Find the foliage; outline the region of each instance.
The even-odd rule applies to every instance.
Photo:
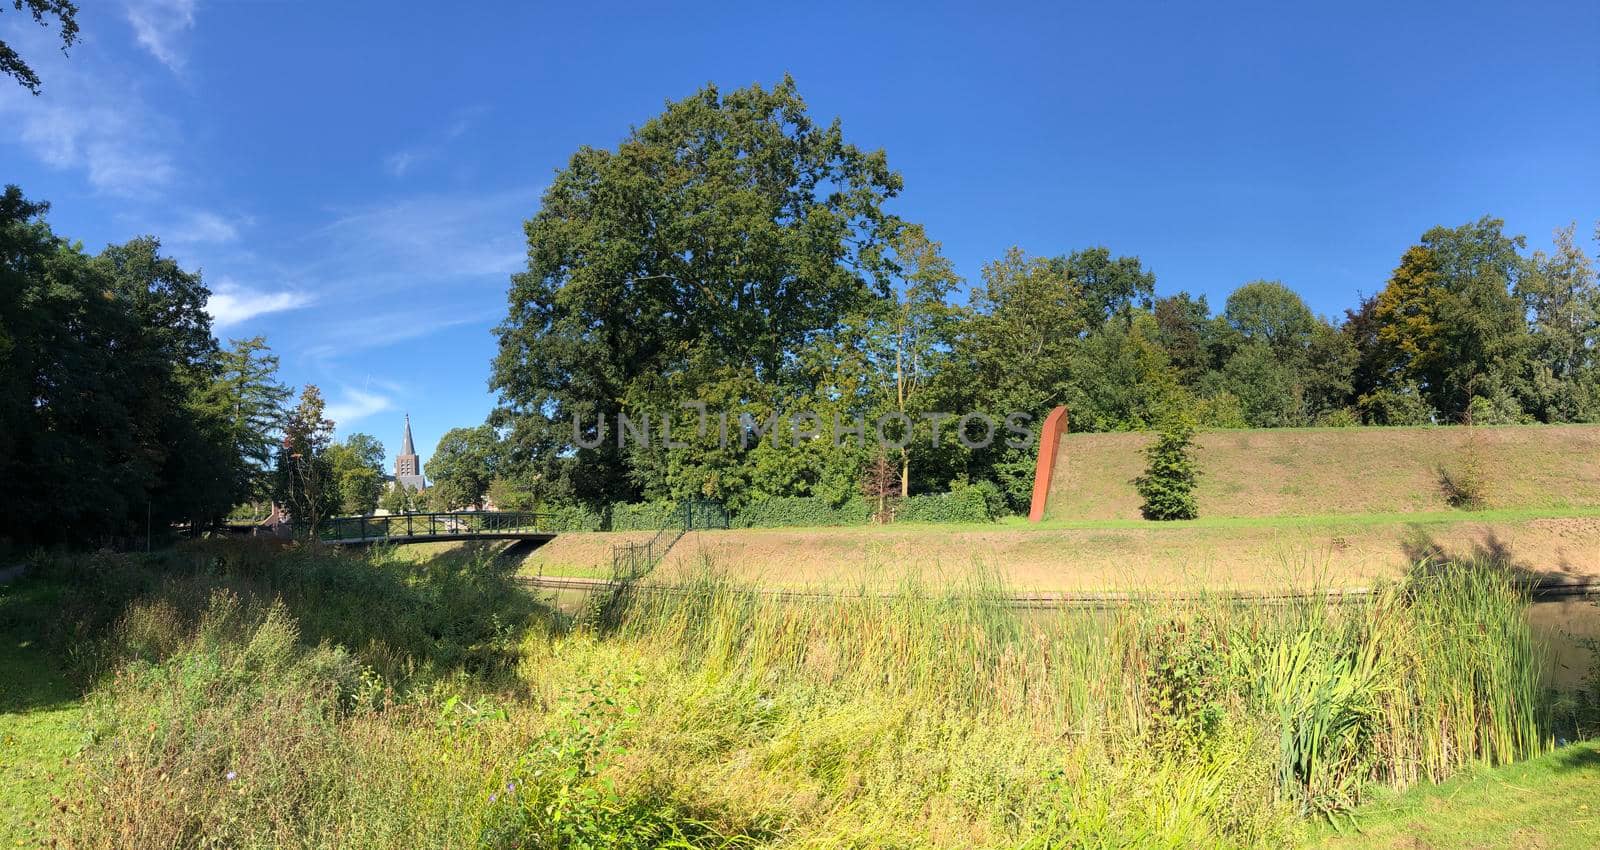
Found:
[[[623,531],[654,530],[683,525],[683,506],[673,502],[654,502],[652,503],[632,504],[620,503],[611,506],[609,514],[609,531]]]
[[[384,466],[385,452],[381,442],[367,434],[353,433],[342,442],[332,443],[327,450],[331,476],[338,495],[338,509],[345,514],[369,514],[378,507],[384,492]]]
[[[880,522],[886,521],[888,517],[888,503],[889,499],[903,492],[904,481],[901,477],[900,470],[885,457],[881,455],[868,464],[864,472],[861,486],[862,494],[874,508],[874,520]]]
[[[816,846],[1283,846],[1307,814],[1343,812],[1382,786],[1402,787],[1537,754],[1551,745],[1543,661],[1522,611],[1528,599],[1505,573],[1468,565],[1418,573],[1365,599],[1333,606],[1311,596],[1282,606],[1243,606],[1224,600],[1137,604],[1088,616],[1022,614],[1004,604],[1002,588],[982,583],[941,595],[911,586],[900,596],[784,600],[704,574],[676,593],[630,597],[604,633],[537,611],[488,559],[406,565],[386,555],[208,542],[151,558],[100,556],[51,560],[28,579],[54,647],[73,634],[89,648],[76,657],[97,671],[87,707],[91,730],[49,832],[61,847],[176,846],[204,836],[234,846]],[[476,664],[443,649],[466,639],[488,651]]]
[[[441,438],[432,456],[426,463],[426,472],[433,485],[428,492],[438,500],[442,511],[481,506],[501,464],[501,445],[496,431],[488,424],[470,428],[457,428],[447,431]]]
[[[274,483],[274,497],[304,534],[314,536],[323,519],[337,514],[341,497],[329,454],[334,423],[324,416],[325,405],[319,389],[313,384],[302,389],[299,404],[286,415],[281,444],[278,451]]]
[[[1186,423],[1176,422],[1164,427],[1153,444],[1146,449],[1147,465],[1145,472],[1135,480],[1135,486],[1143,500],[1141,512],[1146,519],[1159,520],[1194,519],[1198,513],[1194,490],[1199,479],[1193,454],[1193,431]]]
[[[219,352],[217,375],[202,392],[195,406],[225,421],[233,442],[235,477],[234,490],[236,503],[264,500],[270,496],[272,456],[285,405],[291,394],[289,389],[277,381],[278,358],[273,354],[262,336],[232,341],[230,347]]]
[[[104,544],[186,520],[200,527],[226,515],[234,504],[249,499],[253,463],[260,460],[262,425],[274,398],[270,362],[257,350],[245,353],[248,377],[238,377],[239,358],[219,351],[204,306],[209,295],[201,279],[160,254],[160,241],[145,236],[91,256],[54,234],[43,219],[47,205],[30,202],[13,186],[0,198],[0,340],[0,474],[7,480],[11,502],[29,509],[0,514],[0,536],[26,542]]]
[[[378,507],[392,514],[418,512],[423,509],[424,504],[419,492],[415,487],[398,482],[393,482],[391,486],[384,488],[379,498]]]
[[[1229,326],[1247,342],[1259,342],[1281,355],[1294,356],[1306,350],[1318,321],[1296,293],[1278,281],[1255,281],[1244,285],[1233,292],[1227,300],[1223,315]]]
[[[48,26],[47,17],[56,18],[64,54],[79,39],[79,28],[76,20],[77,6],[70,0],[12,0],[13,7],[18,11],[26,11],[39,26]],[[0,73],[11,77],[34,95],[40,94],[42,83],[37,75],[15,50],[4,41],[0,41]]]
[[[736,512],[732,519],[732,526],[738,528],[760,528],[842,526],[867,524],[872,508],[860,497],[849,498],[839,505],[820,497],[771,497],[748,505]]]
[[[725,93],[709,86],[634,129],[615,151],[582,147],[555,178],[527,230],[530,265],[513,279],[510,313],[500,327],[492,383],[506,401],[505,418],[524,464],[580,499],[596,502],[697,495],[703,479],[670,494],[659,471],[643,482],[633,474],[614,434],[591,449],[574,445],[572,417],[615,424],[618,412],[676,413],[682,399],[710,400],[701,389],[725,381],[763,384],[769,411],[784,407],[791,359],[816,333],[841,326],[884,295],[891,271],[884,247],[899,225],[881,207],[902,185],[882,152],[865,152],[845,141],[840,126],[814,123],[791,79],[769,89],[754,86]]]
[[[944,494],[930,494],[911,496],[900,501],[895,510],[895,521],[900,522],[955,523],[984,523],[995,519],[983,489],[970,486]]]

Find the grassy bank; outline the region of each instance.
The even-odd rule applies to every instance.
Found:
[[[1198,434],[1196,458],[1201,475],[1197,496],[1201,517],[1259,517],[1441,512],[1452,509],[1441,483],[1441,471],[1457,474],[1470,467],[1481,486],[1485,507],[1499,509],[1564,509],[1600,506],[1600,425],[1316,428],[1218,431]],[[1130,482],[1143,471],[1142,448],[1153,439],[1149,433],[1069,434],[1063,439],[1053,475],[1048,517],[1065,520],[1138,519],[1140,501]]]
[[[1438,785],[1422,786],[1403,793],[1382,793],[1350,817],[1340,819],[1337,827],[1322,824],[1308,834],[1306,844],[1328,850],[1390,850],[1395,847],[1458,848],[1536,848],[1540,850],[1586,850],[1600,845],[1600,744],[1590,742],[1570,745],[1531,760],[1493,769],[1478,770]]]
[[[81,720],[87,746],[71,765],[48,835],[64,847],[221,846],[810,847],[1292,846],[1308,823],[1351,808],[1381,789],[1446,779],[1469,767],[1535,756],[1584,711],[1547,700],[1542,652],[1527,630],[1521,595],[1502,572],[1465,568],[1414,576],[1361,605],[1251,608],[1220,601],[1130,608],[1095,616],[1019,614],[997,603],[1000,585],[988,580],[937,592],[908,584],[901,596],[803,604],[762,597],[711,573],[694,577],[681,593],[598,600],[577,618],[563,618],[518,592],[506,561],[472,556],[401,562],[388,553],[347,553],[233,544],[193,546],[152,559],[104,557],[46,562],[4,603],[13,618],[47,593],[61,604],[35,623],[52,645],[76,646],[72,673],[89,686]]]
[[[745,581],[787,589],[896,585],[911,575],[933,584],[965,581],[975,568],[992,570],[1012,587],[1027,591],[1181,590],[1202,587],[1217,590],[1262,591],[1309,585],[1360,586],[1398,579],[1422,558],[1493,560],[1519,572],[1564,581],[1600,578],[1600,515],[1592,511],[1565,516],[1503,511],[1478,514],[1406,519],[1400,516],[1227,520],[1131,525],[1120,521],[1036,526],[1010,524],[982,527],[894,526],[859,529],[795,529],[692,532],[676,545],[663,564],[662,575],[685,577],[708,558]],[[581,574],[581,541],[556,539],[549,553],[535,551],[527,569],[551,574]]]

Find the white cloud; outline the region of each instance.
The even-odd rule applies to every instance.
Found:
[[[46,94],[34,97],[15,84],[0,87],[0,140],[16,143],[51,168],[81,170],[93,188],[111,195],[145,197],[168,186],[178,177],[170,145],[175,136],[170,119],[147,106],[127,74],[114,71],[90,50],[75,50],[70,61],[32,30],[43,28],[24,27],[5,33],[7,39],[16,38],[18,50],[36,61],[35,68],[45,81]]]
[[[394,409],[393,400],[388,396],[366,390],[343,387],[341,391],[341,398],[328,404],[325,410],[325,415],[339,426],[346,426],[359,420],[378,413]]]
[[[170,185],[176,173],[170,156],[155,143],[148,126],[134,126],[128,119],[126,110],[77,98],[56,79],[57,88],[49,100],[8,92],[0,97],[0,114],[13,117],[21,143],[43,162],[56,168],[83,168],[92,187],[114,195],[134,196]]]
[[[218,329],[241,323],[257,316],[297,309],[308,305],[313,299],[305,293],[290,291],[268,292],[253,290],[226,279],[213,290],[205,308]]]
[[[194,27],[196,0],[129,0],[125,7],[127,20],[133,28],[138,43],[159,61],[175,73],[181,73],[187,61],[186,35]]]
[[[398,178],[406,176],[420,165],[443,156],[449,144],[469,131],[473,125],[486,110],[482,107],[473,107],[457,111],[454,117],[443,128],[430,134],[430,140],[399,150],[384,157],[383,168],[392,176]]]
[[[328,362],[356,352],[386,347],[427,337],[450,328],[474,324],[492,324],[500,312],[487,312],[465,315],[442,315],[436,310],[430,311],[408,310],[342,319],[337,326],[328,329],[326,336],[336,337],[327,342],[311,344],[301,350],[302,355],[315,360]]]
[[[393,177],[404,177],[418,161],[422,158],[421,154],[415,151],[401,151],[390,155],[385,160],[385,168]]]
[[[350,273],[372,275],[401,284],[437,286],[437,280],[490,275],[502,284],[506,275],[525,267],[526,243],[520,224],[538,208],[538,190],[531,188],[472,196],[418,196],[355,210],[336,220],[321,233],[335,249],[328,261],[348,266]]]
[[[190,211],[180,223],[164,232],[168,240],[179,244],[228,243],[235,241],[238,237],[238,224],[218,214],[206,211]]]

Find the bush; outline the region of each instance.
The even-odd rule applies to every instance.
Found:
[[[558,505],[541,508],[540,513],[546,516],[544,521],[552,531],[567,531],[571,532],[604,530],[606,526],[605,518],[599,513],[583,505]]]
[[[895,515],[895,521],[939,523],[979,523],[992,521],[993,517],[982,490],[969,485],[945,494],[933,494],[912,496],[901,500]]]
[[[1146,519],[1163,520],[1194,519],[1198,512],[1194,492],[1198,477],[1193,456],[1193,432],[1186,424],[1170,425],[1163,430],[1155,443],[1145,450],[1148,462],[1145,474],[1135,480],[1135,485],[1143,500],[1141,512]]]
[[[652,531],[671,526],[681,526],[683,522],[682,506],[669,500],[636,504],[622,503],[613,504],[610,509],[610,522],[607,530],[616,531]]]
[[[1354,411],[1348,408],[1336,408],[1319,414],[1314,424],[1319,427],[1356,427],[1360,425],[1360,419]]]
[[[871,512],[870,506],[861,497],[853,497],[838,506],[823,497],[772,497],[746,506],[733,517],[731,525],[736,528],[761,528],[862,525],[868,522]]]

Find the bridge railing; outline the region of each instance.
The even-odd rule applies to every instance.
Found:
[[[325,541],[381,541],[385,539],[470,536],[515,533],[540,533],[553,531],[555,518],[551,515],[528,512],[459,511],[455,512],[394,514],[389,515],[338,517],[327,519],[318,530],[318,537]]]

